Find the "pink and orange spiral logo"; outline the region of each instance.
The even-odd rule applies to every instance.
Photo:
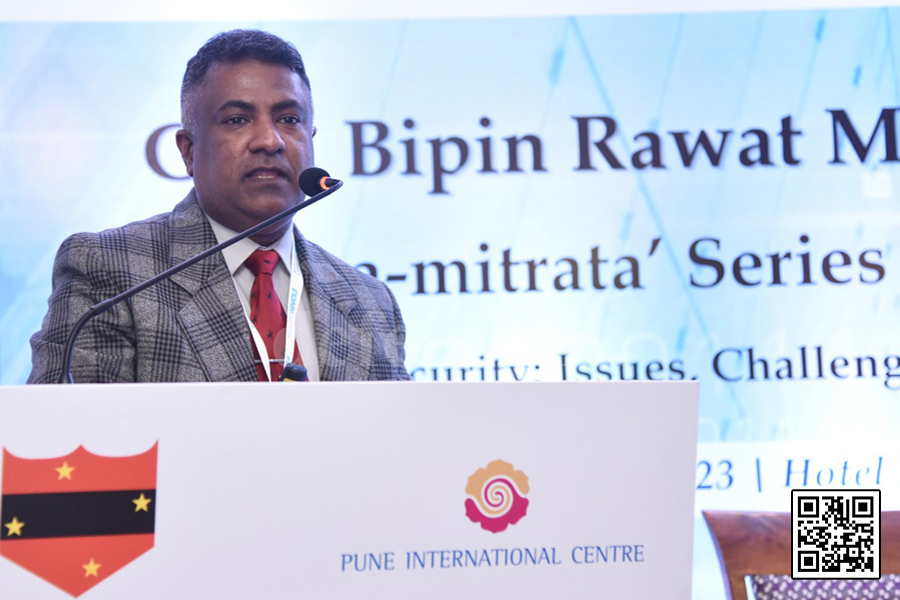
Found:
[[[521,471],[515,470],[512,464],[498,459],[488,464],[486,468],[480,468],[468,478],[466,492],[469,497],[465,501],[466,515],[472,522],[480,524],[483,529],[496,533],[504,531],[509,525],[513,525],[526,515],[529,500],[524,497],[529,491],[528,477]]]

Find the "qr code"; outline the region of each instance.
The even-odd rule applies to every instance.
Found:
[[[792,490],[792,578],[797,579],[879,579],[881,574],[880,547],[880,490],[803,490]]]

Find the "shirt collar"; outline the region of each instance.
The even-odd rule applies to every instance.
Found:
[[[269,246],[261,246],[250,238],[246,238],[223,250],[222,254],[232,277],[256,249],[275,250],[278,254],[282,265],[289,271],[294,248],[293,227],[291,227],[273,244]],[[218,242],[221,243],[239,234],[214,220],[208,215],[206,215]]]

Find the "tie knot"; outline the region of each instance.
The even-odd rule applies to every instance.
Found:
[[[279,261],[279,256],[275,250],[265,250],[257,249],[246,259],[245,263],[255,277],[261,274],[272,275],[275,268]]]

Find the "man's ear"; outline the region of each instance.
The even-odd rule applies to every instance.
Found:
[[[184,129],[179,129],[176,133],[176,143],[180,152],[186,168],[187,174],[192,177],[193,175],[193,150],[194,144],[191,133]]]

